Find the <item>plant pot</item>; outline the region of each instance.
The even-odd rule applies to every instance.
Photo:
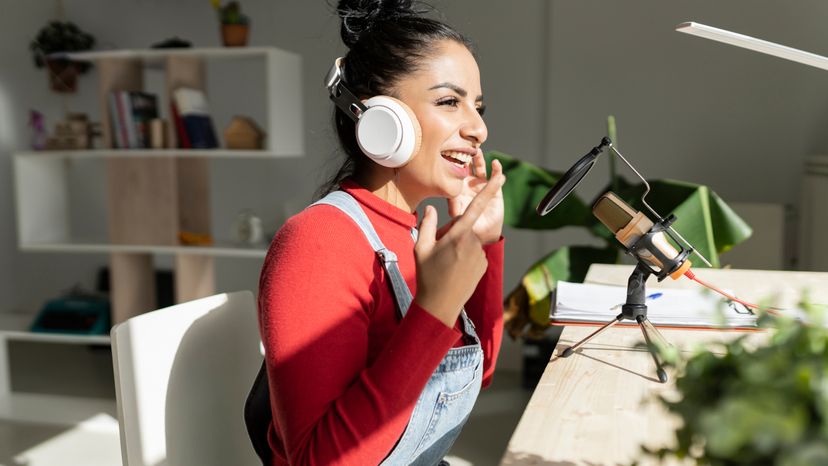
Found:
[[[46,68],[49,75],[50,87],[53,91],[60,93],[74,93],[76,90],[77,77],[79,73],[79,68],[75,63],[65,60],[46,60]]]
[[[249,29],[249,25],[245,24],[222,24],[221,30],[222,32],[222,41],[224,46],[233,47],[245,46],[247,43]]]

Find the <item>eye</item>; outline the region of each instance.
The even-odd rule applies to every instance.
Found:
[[[485,114],[486,110],[486,105],[481,105],[477,107],[477,112],[478,112],[480,116],[483,116]]]
[[[446,97],[439,100],[435,103],[439,106],[444,106],[457,107],[459,103],[459,99],[455,97]]]

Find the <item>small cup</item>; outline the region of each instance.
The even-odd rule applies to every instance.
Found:
[[[165,119],[156,118],[149,121],[150,132],[150,147],[154,149],[163,149],[167,147],[166,135],[167,131],[167,123]]]

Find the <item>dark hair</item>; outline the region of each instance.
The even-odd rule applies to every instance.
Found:
[[[422,16],[432,9],[424,4],[410,0],[339,0],[337,12],[342,21],[340,34],[343,42],[349,49],[343,60],[343,82],[356,97],[368,97],[378,95],[393,95],[393,89],[400,77],[416,71],[422,60],[434,53],[435,43],[444,40],[452,40],[465,46],[473,52],[472,44],[468,39],[446,23]],[[354,121],[336,106],[334,112],[334,123],[340,143],[347,158],[336,174],[327,181],[318,191],[320,197],[338,188],[340,182],[370,161],[361,151],[356,141]]]

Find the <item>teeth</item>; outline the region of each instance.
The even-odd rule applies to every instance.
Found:
[[[472,161],[472,156],[468,154],[463,152],[453,151],[446,151],[441,153],[444,156],[453,159],[457,162],[456,165],[460,166],[464,166]]]

